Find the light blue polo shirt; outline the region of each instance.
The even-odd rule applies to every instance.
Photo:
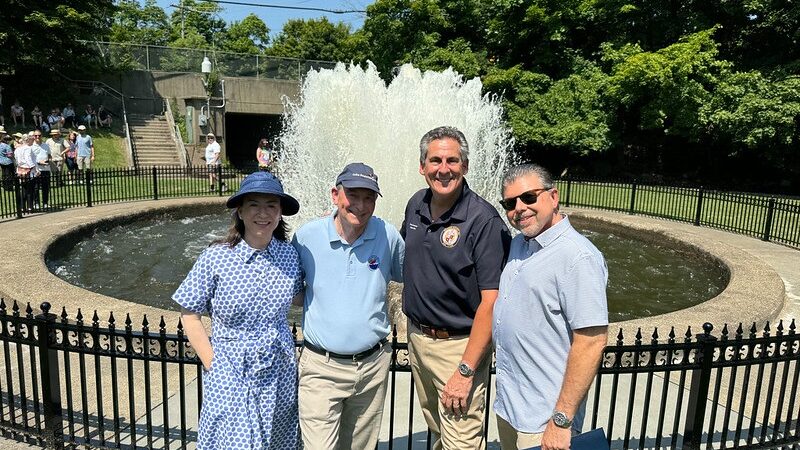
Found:
[[[77,149],[77,157],[91,157],[92,153],[93,141],[90,135],[86,134],[85,136],[78,135],[76,139]]]
[[[332,352],[344,354],[355,354],[371,348],[391,331],[386,298],[387,285],[390,280],[402,282],[403,264],[405,245],[398,231],[391,225],[373,216],[362,234],[351,246],[337,234],[333,215],[304,224],[295,234],[292,241],[299,254],[306,285],[304,301],[303,336],[310,343]]]
[[[527,241],[521,233],[512,240],[509,258],[501,276],[498,296],[493,311],[493,340],[496,350],[496,397],[494,405],[496,413],[518,431],[529,433],[542,433],[552,415],[561,389],[568,355],[572,341],[572,330],[608,324],[606,289],[608,274],[604,258],[597,248],[571,226],[565,215],[562,220],[536,237]],[[574,417],[573,428],[580,430],[585,413],[585,398]]]

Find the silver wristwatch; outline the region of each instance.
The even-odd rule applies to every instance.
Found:
[[[568,418],[565,413],[559,411],[555,411],[552,416],[552,421],[557,427],[566,429],[570,428],[572,424],[572,420]]]
[[[472,368],[466,363],[462,361],[458,366],[458,370],[461,375],[465,377],[470,377],[474,375],[475,371],[473,368]]]

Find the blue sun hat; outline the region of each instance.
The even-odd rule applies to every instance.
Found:
[[[294,198],[284,192],[282,184],[275,176],[268,172],[258,171],[247,176],[242,182],[238,191],[227,200],[226,205],[229,208],[236,208],[241,204],[243,196],[250,194],[265,194],[279,196],[283,215],[290,216],[296,214],[299,210],[299,202]]]

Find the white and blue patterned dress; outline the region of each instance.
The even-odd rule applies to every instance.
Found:
[[[210,371],[203,377],[203,397],[197,445],[198,450],[233,449],[299,449],[297,397],[297,370],[293,337],[288,325],[287,314],[293,297],[300,291],[302,284],[298,255],[290,243],[273,239],[265,250],[259,251],[242,241],[232,248],[225,245],[213,245],[204,251],[173,296],[175,301],[187,310],[200,314],[210,314],[212,318],[211,343],[214,353]]]

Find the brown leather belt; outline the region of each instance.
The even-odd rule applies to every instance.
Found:
[[[357,362],[367,358],[371,356],[381,349],[388,341],[385,337],[372,347],[364,351],[354,354],[342,354],[331,352],[312,344],[308,342],[304,342],[304,347],[315,353],[332,358],[341,359],[346,359]]]
[[[451,328],[435,327],[419,323],[415,320],[410,318],[408,320],[424,334],[437,339],[449,339],[449,338],[466,336],[470,334],[472,328],[463,328],[457,329]]]

